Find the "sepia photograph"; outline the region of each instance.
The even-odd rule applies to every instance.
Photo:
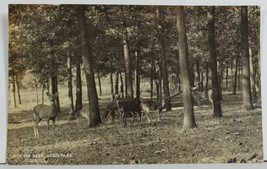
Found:
[[[236,163],[263,163],[262,109],[261,95],[260,6],[198,6],[144,5],[107,5],[28,4],[9,4],[8,19],[8,115],[6,163],[12,165],[38,164],[76,165],[167,164]]]

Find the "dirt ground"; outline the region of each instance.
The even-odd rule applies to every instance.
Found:
[[[161,115],[161,122],[156,121],[156,115],[150,113],[150,117],[154,120],[149,124],[145,118],[141,124],[137,119],[131,126],[129,118],[127,127],[123,127],[122,122],[118,119],[113,123],[109,121],[97,128],[88,128],[86,118],[80,118],[74,121],[68,121],[67,109],[63,109],[56,122],[56,136],[48,136],[46,129],[46,121],[41,121],[39,129],[40,138],[34,138],[33,129],[33,121],[32,110],[26,110],[13,113],[9,111],[8,142],[7,163],[10,164],[155,164],[196,163],[261,162],[263,157],[262,150],[262,126],[261,109],[257,108],[252,111],[247,112],[242,110],[242,99],[241,95],[235,95],[224,94],[222,104],[223,118],[217,119],[213,119],[211,109],[208,105],[204,105],[198,108],[195,107],[195,114],[196,122],[198,127],[194,129],[186,131],[182,131],[183,117],[183,111],[181,107],[174,107],[172,111],[168,112],[164,110]],[[105,103],[100,100],[101,106]]]

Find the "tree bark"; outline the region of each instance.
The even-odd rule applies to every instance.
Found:
[[[58,72],[58,68],[56,62],[56,58],[52,57],[51,58],[51,69],[52,71],[50,77],[51,75],[51,83],[52,93],[53,95],[58,92],[58,80],[57,76]],[[59,97],[56,97],[55,103],[59,113],[60,113],[60,104]]]
[[[126,98],[133,98],[133,85],[132,81],[131,60],[129,53],[128,41],[128,37],[127,33],[126,24],[127,23],[123,22],[124,29],[123,34],[123,47],[125,63],[125,67],[126,73],[125,71],[126,75],[125,73],[126,79]]]
[[[233,90],[232,94],[235,95],[236,95],[237,87],[237,80],[238,76],[237,78],[238,72],[239,68],[238,70],[239,60],[239,56],[237,53],[236,57],[235,61],[236,61],[235,65],[235,69],[233,81]]]
[[[82,86],[81,75],[81,71],[80,62],[81,62],[80,58],[77,58],[76,61],[76,96],[75,111],[76,113],[80,110],[82,109]]]
[[[177,64],[176,70],[177,68],[176,75],[176,82],[178,85],[178,90],[181,91],[181,86],[180,73],[179,58],[179,51],[176,52],[176,58],[177,62],[176,66]]]
[[[44,104],[44,95],[45,85],[43,81],[42,88],[42,93],[41,98],[42,96],[41,100],[41,104]]]
[[[158,97],[157,95],[158,99],[158,102],[162,104],[162,65],[161,67],[162,63],[161,58],[159,60],[159,65],[158,80],[157,81],[158,85],[157,83],[158,91]]]
[[[182,83],[183,98],[184,110],[184,116],[183,129],[187,129],[197,127],[196,122],[195,124],[195,119],[193,107],[193,101],[191,93],[190,76],[188,58],[188,48],[186,32],[185,23],[184,8],[183,6],[179,6],[178,8],[177,6],[177,22],[178,42],[179,55],[180,63],[179,61],[180,65],[181,76],[183,80],[181,81]]]
[[[115,94],[119,94],[119,73],[120,72],[116,71],[115,76],[115,85],[114,90],[115,88]]]
[[[153,91],[154,89],[153,82],[155,75],[154,76],[155,69],[155,65],[152,55],[150,57],[151,66],[150,75],[150,99],[152,102],[153,98]]]
[[[38,80],[34,79],[34,84],[36,96],[36,100],[37,104],[36,102],[37,106],[39,104],[38,91],[38,86],[37,81]],[[15,106],[13,107],[16,107],[16,98],[14,93],[14,100]],[[15,92],[15,87],[13,84],[13,89]]]
[[[200,66],[199,60],[197,60],[196,63],[197,79],[198,88],[201,89],[201,79]]]
[[[229,70],[229,63],[227,60],[226,65],[226,75],[225,80],[226,84],[225,85],[227,91],[228,89],[228,82],[229,72],[228,68]]]
[[[241,64],[243,62],[239,62],[238,67],[238,80],[237,78],[238,82],[237,80],[238,84],[238,88],[240,91],[241,87],[241,73],[242,75]]]
[[[120,88],[121,98],[124,98],[124,85],[123,78],[121,73],[119,73],[120,77],[120,83],[121,81],[120,85]]]
[[[206,93],[207,92],[209,88],[209,65],[207,61],[205,65],[206,67],[206,74],[205,72],[206,76],[205,81],[206,79],[205,86],[206,84],[205,89]]]
[[[245,110],[249,110],[253,109],[252,103],[251,100],[250,80],[249,58],[249,53],[248,34],[248,10],[246,6],[242,6],[241,9],[241,47],[242,65],[242,83],[243,101],[243,107]]]
[[[171,111],[170,94],[169,89],[169,85],[168,74],[166,61],[165,44],[164,34],[165,32],[164,17],[163,12],[161,8],[162,7],[160,7],[157,12],[158,14],[158,23],[161,27],[161,29],[159,31],[159,39],[161,55],[160,54],[161,58],[162,76],[163,83],[164,97],[164,101],[166,109],[166,111]]]
[[[250,75],[251,89],[252,99],[253,101],[251,102],[255,101],[257,96],[256,95],[256,86],[255,79],[256,75],[254,70],[253,59],[253,53],[251,48],[249,48],[249,56],[250,60],[249,58],[250,71]]]
[[[17,92],[19,104],[22,104],[21,100],[20,89],[18,78],[18,77],[17,73],[15,76],[15,80],[17,89]]]
[[[208,38],[209,47],[210,57],[210,62],[211,78],[212,82],[213,100],[213,117],[215,118],[222,117],[222,113],[220,101],[220,93],[218,81],[217,66],[216,46],[215,34],[214,19],[215,7],[210,7],[208,14],[208,33],[209,31]]]
[[[110,87],[111,91],[111,100],[113,101],[115,97],[114,92],[114,86],[113,79],[113,75],[114,74],[110,73],[110,85],[111,89]]]
[[[140,98],[140,75],[139,71],[140,67],[139,69],[140,55],[140,47],[138,43],[138,46],[137,44],[138,48],[135,54],[136,56],[136,64],[135,77],[135,81],[136,83],[135,82],[136,92],[136,98]]]
[[[15,77],[13,74],[12,79],[12,86],[13,100],[13,106],[14,108],[17,107],[16,98],[16,88],[15,81]],[[37,105],[38,103],[38,96],[37,98]]]
[[[99,74],[97,74],[98,83],[99,87],[99,95],[102,96],[102,92],[101,79]]]
[[[257,105],[261,107],[261,64],[260,53],[258,53],[257,57],[258,55],[258,81],[259,81],[258,86],[259,90],[258,88],[258,92]]]
[[[101,124],[102,123],[101,121],[99,107],[98,98],[96,88],[94,73],[93,66],[93,60],[91,50],[91,45],[88,38],[90,38],[88,33],[86,21],[85,12],[86,8],[84,6],[80,6],[78,7],[77,8],[77,13],[78,21],[80,36],[82,52],[82,57],[84,66],[84,70],[86,75],[87,88],[87,92],[89,104],[89,127],[95,127]]]
[[[71,56],[71,52],[68,52],[67,62],[68,76],[68,96],[69,100],[70,118],[75,119],[74,105],[73,102],[73,94],[72,79],[72,71]]]

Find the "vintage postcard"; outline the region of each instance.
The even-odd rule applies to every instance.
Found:
[[[9,77],[7,157],[7,164],[15,165],[34,164],[86,164],[101,165],[124,164],[169,164],[192,163],[259,163],[263,161],[262,112],[261,105],[260,28],[260,6],[168,6],[146,5],[96,5],[36,4],[9,4]]]

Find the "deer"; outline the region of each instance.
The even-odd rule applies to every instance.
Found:
[[[142,101],[141,104],[142,111],[144,115],[144,118],[145,116],[150,124],[150,120],[148,116],[148,115],[150,112],[154,112],[156,113],[158,117],[158,121],[160,121],[160,114],[164,107],[161,104],[161,103],[149,100],[145,100],[147,101]]]
[[[53,130],[55,136],[55,120],[57,116],[58,112],[58,108],[55,103],[55,102],[58,97],[58,93],[56,93],[53,95],[48,92],[45,94],[49,97],[50,103],[50,105],[39,104],[34,107],[33,110],[33,114],[35,119],[34,128],[34,134],[35,138],[38,137],[39,137],[38,124],[39,124],[41,120],[46,119],[47,121],[47,127],[48,137],[49,135],[49,121],[52,120]]]
[[[198,106],[199,107],[201,103],[201,100],[206,99],[208,99],[212,106],[213,104],[213,94],[212,89],[208,89],[207,91],[200,92],[202,91],[198,91],[198,85],[191,87],[192,95],[192,96],[194,100]]]
[[[122,118],[124,122],[124,127],[127,126],[126,121],[127,114],[128,115],[132,115],[133,118],[132,123],[133,124],[135,117],[135,112],[138,112],[140,119],[140,123],[142,123],[141,105],[141,103],[140,99],[136,98],[130,98],[126,99],[122,99],[116,100],[118,111],[122,114]]]

